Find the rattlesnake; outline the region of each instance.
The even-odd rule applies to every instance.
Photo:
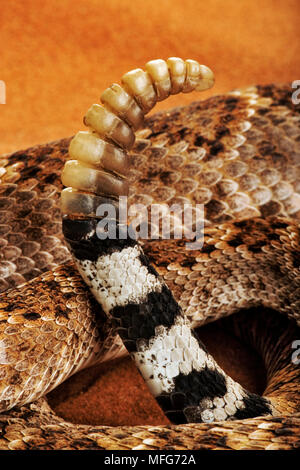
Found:
[[[235,421],[148,427],[115,427],[73,425],[56,416],[42,396],[80,368],[122,354],[125,349],[113,333],[113,326],[87,289],[72,261],[62,236],[59,205],[60,175],[68,149],[70,138],[2,157],[1,218],[2,276],[0,358],[0,397],[2,434],[0,448],[20,449],[25,448],[179,449],[216,448],[294,448],[299,446],[299,366],[291,360],[293,341],[299,338],[299,227],[300,209],[299,164],[299,107],[292,103],[290,86],[264,85],[233,92],[155,115],[146,120],[128,157],[129,202],[149,205],[158,202],[201,203],[205,205],[204,248],[187,251],[184,240],[143,240],[143,249],[148,258],[138,252],[135,258],[142,259],[153,288],[158,279],[164,279],[165,306],[172,304],[169,288],[188,319],[196,326],[240,310],[261,305],[287,315],[290,320],[273,313],[264,325],[270,329],[266,338],[257,327],[255,342],[265,360],[268,372],[268,386],[263,398],[255,397],[255,413],[263,415],[254,419],[244,403],[245,393],[226,377],[227,399],[219,407],[227,410],[226,418],[248,418]],[[64,221],[64,232],[73,249],[78,241],[78,232],[74,231],[75,218]],[[118,167],[112,168],[116,160],[112,148],[105,164],[113,175],[124,163],[119,154]],[[210,421],[213,407],[206,402],[204,409],[190,410],[192,421],[202,413]],[[63,208],[74,213],[74,201],[68,196],[63,202]],[[230,394],[234,393],[240,405],[230,412]],[[251,336],[249,324],[244,320],[245,335]],[[243,325],[237,324],[234,328],[243,330]],[[147,260],[155,266],[155,272]]]

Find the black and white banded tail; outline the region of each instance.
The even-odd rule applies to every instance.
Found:
[[[172,423],[223,421],[229,419],[239,419],[272,413],[272,405],[268,400],[246,391],[220,368],[197,337],[169,289],[150,263],[138,242],[126,233],[128,228],[118,220],[118,214],[108,222],[115,225],[116,238],[99,237],[98,226],[100,219],[97,209],[102,203],[116,205],[119,197],[127,194],[128,188],[126,177],[128,166],[127,151],[134,144],[134,131],[143,124],[145,114],[159,101],[174,93],[208,89],[213,83],[213,74],[208,68],[195,61],[171,58],[166,61],[161,60],[151,61],[146,64],[146,71],[137,69],[123,75],[122,86],[114,84],[101,95],[103,106],[93,105],[83,120],[91,131],[78,133],[71,142],[69,152],[71,159],[66,164],[62,174],[63,184],[68,187],[62,191],[63,232],[81,275],[107,315],[111,318],[116,329],[152,393]]]

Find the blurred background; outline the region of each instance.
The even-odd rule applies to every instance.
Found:
[[[89,106],[99,100],[100,93],[113,82],[119,82],[122,74],[133,68],[141,67],[150,59],[174,56],[196,59],[212,68],[216,77],[216,84],[213,90],[200,94],[175,96],[160,104],[158,108],[165,108],[203,98],[249,84],[292,81],[300,78],[299,43],[300,35],[299,20],[300,0],[207,0],[203,2],[195,0],[12,0],[1,4],[0,33],[1,42],[0,63],[0,79],[6,83],[6,105],[0,105],[0,153],[10,152],[36,144],[72,135],[83,127],[82,118]]]

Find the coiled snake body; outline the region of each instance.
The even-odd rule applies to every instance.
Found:
[[[261,337],[248,324],[235,326],[249,336],[253,334],[255,344],[264,358],[268,374],[268,385],[263,398],[248,394],[221,371],[211,358],[206,359],[206,371],[215,371],[215,376],[207,375],[216,385],[197,398],[197,408],[191,400],[184,417],[189,422],[200,416],[203,423],[148,427],[144,426],[128,427],[87,426],[67,423],[56,416],[42,396],[79,369],[124,353],[124,347],[114,332],[114,322],[105,316],[76,269],[62,236],[59,204],[60,174],[66,157],[70,138],[2,157],[2,181],[0,191],[1,242],[0,353],[0,408],[1,449],[73,449],[77,448],[122,449],[244,449],[286,449],[299,447],[299,366],[291,360],[293,341],[299,339],[300,286],[299,265],[300,260],[299,245],[300,192],[299,107],[292,104],[290,86],[254,86],[149,117],[129,154],[129,203],[200,203],[205,205],[204,248],[188,251],[183,240],[144,240],[142,246],[148,258],[141,258],[140,251],[136,256],[154,277],[150,282],[166,282],[156,290],[166,297],[165,307],[173,302],[168,293],[170,289],[183,312],[195,327],[241,310],[263,305],[274,312],[265,325],[268,335]],[[79,234],[73,232],[76,219],[71,218],[64,228],[65,236],[77,247]],[[134,333],[128,336],[127,319],[118,330],[128,346]],[[175,409],[183,395],[177,388],[171,406]],[[220,392],[219,374],[226,379],[225,389]],[[169,412],[169,417],[175,424],[179,414]],[[159,395],[156,382],[152,387],[155,395]],[[182,335],[185,327],[177,321]],[[101,255],[113,256],[114,250]],[[155,330],[158,337],[166,332]],[[121,250],[135,250],[134,245]],[[194,341],[189,337],[191,350]],[[154,272],[148,260],[156,267]]]

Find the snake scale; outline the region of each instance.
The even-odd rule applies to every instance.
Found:
[[[299,366],[292,359],[292,343],[299,338],[300,286],[299,268],[300,170],[300,107],[292,103],[290,85],[263,85],[236,91],[156,114],[142,121],[151,96],[133,91],[131,73],[123,77],[123,88],[113,85],[110,90],[131,100],[126,112],[109,129],[95,128],[95,114],[106,109],[94,104],[85,117],[85,122],[93,131],[1,157],[0,218],[1,273],[0,320],[0,449],[290,449],[299,447]],[[149,387],[173,424],[169,426],[116,427],[77,425],[65,422],[51,410],[44,395],[79,369],[126,353],[120,337],[134,358]],[[95,206],[113,194],[116,198],[128,191],[128,204],[204,204],[205,213],[204,245],[200,249],[188,250],[184,239],[154,239],[99,242],[95,236]],[[232,328],[259,350],[267,368],[268,384],[263,397],[248,393],[222,371],[193,333],[194,328],[233,313]],[[209,69],[187,60],[185,82],[175,72],[180,60],[170,59],[168,71],[173,79],[171,92],[192,91],[200,75],[200,89],[208,88],[211,78]],[[163,71],[165,61],[152,61],[147,64],[147,72],[133,71],[152,79],[154,92],[163,100],[170,92]],[[61,224],[60,177],[67,158],[62,181],[74,189],[63,190],[62,211],[67,214]],[[110,117],[117,114],[107,90],[101,97]],[[259,305],[269,309],[269,315],[251,319],[251,309]],[[95,147],[102,156],[101,167],[79,161],[95,157]],[[78,162],[70,161],[71,154],[81,155]],[[75,258],[76,267],[65,242],[64,235]],[[91,152],[83,152],[85,138]],[[97,177],[105,189],[98,192]],[[136,132],[136,141],[130,134],[131,126]],[[102,304],[104,312],[86,285]],[[244,309],[242,323],[238,319]]]

